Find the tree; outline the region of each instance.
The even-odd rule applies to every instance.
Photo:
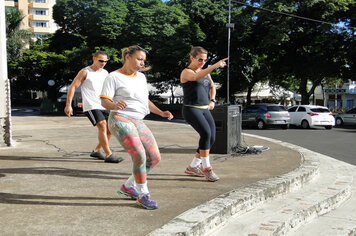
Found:
[[[149,50],[148,63],[152,66],[152,70],[147,72],[149,81],[158,85],[158,88],[164,91],[179,83],[179,75],[184,66],[187,55],[192,43],[201,41],[204,36],[197,25],[189,19],[189,17],[176,7],[169,6],[160,0],[140,0],[136,1],[122,0],[111,1],[107,0],[100,1],[82,0],[69,1],[67,0],[59,0],[54,8],[54,17],[56,22],[62,28],[54,35],[51,47],[62,50],[66,49],[71,50],[75,48],[94,52],[95,48],[108,49],[111,51],[110,57],[115,59],[115,63],[120,62],[120,57],[119,50],[124,47],[137,44]],[[112,68],[113,64],[109,64],[108,68]],[[87,53],[81,56],[88,56]],[[68,41],[66,36],[70,36]]]
[[[161,92],[172,91],[173,87],[180,83],[179,77],[181,70],[185,67],[188,60],[188,54],[193,42],[199,42],[203,39],[204,35],[196,24],[189,19],[189,17],[176,7],[167,5],[159,0],[141,0],[139,1],[126,1],[127,7],[130,13],[126,20],[127,23],[123,30],[125,41],[131,44],[138,44],[149,50],[148,60],[152,68],[148,75],[148,80],[155,85]]]
[[[48,91],[48,95],[50,99],[55,100],[59,95],[58,91],[65,83],[66,74],[68,74],[67,59],[66,55],[58,54],[47,51],[48,44],[40,44],[38,45],[34,45],[29,49],[23,52],[22,56],[15,60],[9,62],[9,72],[12,89],[11,90],[13,97],[18,97],[25,96],[26,91],[34,90],[41,91]],[[47,82],[52,79],[55,83],[54,86],[50,86]]]
[[[5,15],[6,20],[7,50],[7,57],[9,61],[15,60],[15,59],[19,58],[26,49],[26,45],[30,43],[32,35],[32,32],[25,30],[20,29],[21,22],[24,17],[21,11],[11,8],[6,8]]]
[[[249,104],[251,91],[256,82],[267,79],[266,75],[267,65],[265,64],[266,58],[264,51],[260,46],[261,40],[259,29],[254,21],[255,11],[252,9],[234,5],[231,10],[231,23],[235,23],[235,29],[231,30],[230,65],[230,76],[229,87],[230,101],[234,101],[234,93],[248,89],[248,95],[247,99]],[[207,63],[212,63],[219,59],[227,56],[227,45],[228,41],[226,24],[228,20],[228,5],[227,1],[211,0],[198,1],[178,0],[172,0],[167,4],[179,6],[202,30],[206,36],[201,46],[205,47],[209,50],[211,60]],[[214,77],[214,81],[223,85],[218,91],[219,97],[226,97],[227,89],[227,70],[218,70]]]
[[[346,66],[345,54],[345,39],[347,35],[344,31],[340,31],[337,27],[329,24],[323,24],[278,14],[273,14],[262,10],[258,15],[257,21],[265,33],[265,43],[264,43],[272,70],[271,72],[274,83],[278,84],[287,78],[291,78],[297,85],[298,91],[302,96],[302,104],[309,104],[309,98],[313,93],[316,86],[320,85],[321,81],[330,78],[334,78],[342,75],[342,68]],[[320,20],[337,24],[341,21],[339,16],[347,11],[350,0],[309,1],[259,1],[259,5],[272,10],[288,12],[296,15]],[[308,88],[308,81],[312,82],[312,88]]]
[[[119,36],[121,36],[122,28],[125,22],[124,20],[128,12],[125,3],[121,0],[100,0],[95,1],[87,0],[57,0],[56,4],[53,8],[53,17],[55,21],[60,27],[56,36],[65,41],[60,42],[68,45],[67,49],[73,49],[69,46],[77,45],[84,42],[91,48],[104,45],[111,46],[116,45],[121,42]]]
[[[200,1],[180,0],[170,0],[167,4],[171,6],[175,6],[182,10],[191,20],[195,24],[200,28],[204,35],[203,41],[197,42],[192,42],[193,46],[201,46],[205,48],[209,51],[209,58],[207,65],[215,63],[218,60],[227,56],[227,32],[226,25],[228,17],[228,5],[226,1],[216,0],[204,0]],[[226,69],[213,74],[213,81],[223,84],[222,88],[218,90],[219,97],[225,97],[226,89],[226,84],[225,80],[226,76]]]
[[[345,69],[344,74],[346,79],[354,79],[354,75],[356,74],[356,13],[355,15],[356,9],[356,1],[352,1],[354,2],[348,7],[348,12],[347,10],[346,14],[341,15],[341,18],[347,28],[347,32],[346,49],[345,49],[347,53],[347,66],[343,69]]]

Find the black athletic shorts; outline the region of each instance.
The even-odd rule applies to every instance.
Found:
[[[97,123],[103,120],[108,120],[108,119],[110,112],[109,110],[100,110],[94,109],[96,110],[90,110],[83,113],[89,118],[89,119],[93,125],[94,126],[96,126]]]

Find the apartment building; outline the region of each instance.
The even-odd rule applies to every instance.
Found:
[[[57,30],[57,26],[54,22],[52,15],[52,10],[57,0],[5,0],[5,7],[11,7],[19,9],[25,16],[23,20],[21,25],[21,29],[29,30],[33,32],[36,39],[41,38],[42,35],[49,33],[53,33]]]

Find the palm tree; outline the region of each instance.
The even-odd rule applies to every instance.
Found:
[[[13,8],[6,8],[6,24],[7,46],[7,56],[9,61],[12,60],[19,58],[22,54],[25,49],[26,51],[26,44],[27,46],[30,42],[33,35],[32,31],[20,29],[21,21],[22,21],[24,17],[21,11],[18,10]]]

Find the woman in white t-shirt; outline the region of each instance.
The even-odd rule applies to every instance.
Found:
[[[122,50],[123,67],[109,74],[104,83],[101,95],[102,104],[106,109],[111,110],[108,122],[109,130],[113,134],[132,157],[133,165],[133,173],[118,191],[119,194],[136,199],[136,203],[146,209],[154,209],[158,208],[157,203],[151,199],[147,185],[147,174],[152,168],[158,164],[161,158],[157,144],[153,135],[147,126],[143,123],[143,118],[151,112],[171,120],[174,116],[168,111],[162,111],[153,104],[148,98],[148,90],[146,78],[144,74],[139,71],[145,71],[146,50],[138,46],[131,46]]]

